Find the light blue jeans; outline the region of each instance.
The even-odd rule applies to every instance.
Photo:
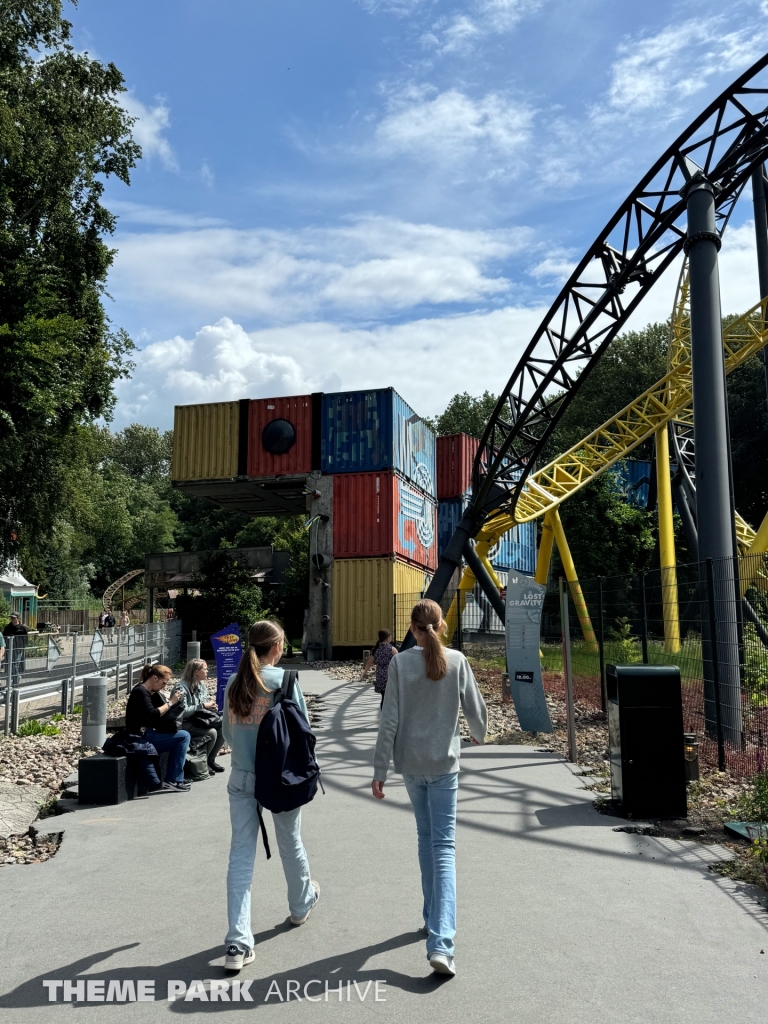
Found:
[[[436,953],[454,956],[454,939],[456,931],[456,896],[455,837],[458,772],[426,777],[406,775],[404,781],[416,818],[419,859],[424,900],[423,915],[428,934],[426,948],[428,958]]]
[[[232,834],[227,877],[227,895],[228,929],[225,944],[237,943],[243,949],[253,948],[254,941],[251,925],[251,890],[259,828],[256,800],[254,796],[255,774],[232,768],[227,788],[229,799]],[[275,836],[287,885],[289,910],[292,917],[303,917],[315,901],[307,855],[300,836],[301,812],[299,808],[293,811],[272,814]]]

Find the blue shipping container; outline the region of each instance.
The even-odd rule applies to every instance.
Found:
[[[625,459],[613,466],[610,471],[627,502],[637,507],[645,509],[647,506],[652,468],[652,464],[648,461]]]
[[[321,468],[324,473],[341,473],[396,470],[432,498],[436,497],[436,450],[435,435],[427,425],[392,388],[374,390],[324,394],[322,406]]]
[[[491,563],[496,570],[513,570],[533,575],[536,567],[536,526],[535,521],[518,525],[504,535],[499,542],[489,553]],[[469,500],[465,497],[438,502],[438,557],[443,552],[458,524]]]

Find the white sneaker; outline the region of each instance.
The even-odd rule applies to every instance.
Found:
[[[317,903],[320,897],[320,887],[315,881],[311,881],[311,884],[314,890],[314,900],[308,911],[301,917],[290,916],[290,924],[294,926],[299,926],[304,924],[312,910]]]
[[[225,963],[224,965],[226,970],[235,971],[240,971],[244,966],[253,962],[255,958],[255,950],[252,948],[244,950],[235,944],[231,944],[226,948]]]
[[[432,969],[435,973],[453,976],[456,974],[455,958],[446,954],[436,953],[429,958],[429,962]]]

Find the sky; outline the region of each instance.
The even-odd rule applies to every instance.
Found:
[[[127,85],[121,101],[136,119],[134,133],[144,152],[130,185],[108,182],[105,202],[119,217],[106,303],[113,325],[127,329],[137,347],[132,378],[118,383],[114,429],[135,421],[168,429],[176,404],[392,386],[422,415],[437,415],[457,391],[498,393],[572,268],[637,182],[690,121],[768,48],[768,0],[630,3],[626,0],[193,0],[83,0],[67,7],[75,48],[119,66]],[[731,219],[720,256],[723,312],[742,313],[759,299],[750,196],[745,194]],[[676,275],[671,269],[646,297],[630,326],[666,319],[671,311]]]

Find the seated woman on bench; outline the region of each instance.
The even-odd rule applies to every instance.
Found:
[[[153,745],[159,753],[168,752],[169,756],[164,782],[172,788],[185,793],[192,787],[184,778],[184,764],[190,740],[190,733],[178,728],[178,720],[183,708],[182,692],[177,692],[167,700],[159,694],[170,683],[172,675],[171,669],[161,664],[143,665],[140,682],[133,688],[128,699],[126,710],[126,730],[131,733],[138,733],[144,728],[144,739]]]
[[[181,727],[190,733],[193,740],[200,739],[204,741],[209,772],[224,772],[226,768],[216,763],[216,758],[224,743],[222,728],[222,718],[215,701],[210,696],[207,685],[208,667],[204,660],[197,658],[188,661],[181,680],[173,686],[172,697],[179,691],[184,699],[184,708],[181,718]]]

